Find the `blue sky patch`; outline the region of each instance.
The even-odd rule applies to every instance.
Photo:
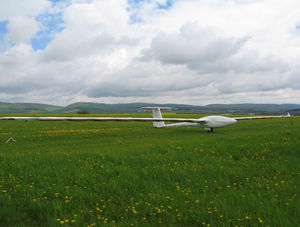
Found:
[[[136,5],[141,3],[149,1],[148,2],[150,1],[148,0],[128,0],[128,3],[131,5]]]
[[[130,19],[130,24],[141,23],[144,21],[140,18],[138,16],[139,12],[138,14],[139,8],[143,7],[142,6],[142,4],[146,3],[153,2],[153,0],[128,0],[129,8],[127,9],[129,12],[131,11],[135,12],[131,14]],[[176,0],[167,0],[166,3],[167,4],[162,4],[156,3],[156,9],[161,10],[166,10],[172,7]]]
[[[66,2],[70,2],[70,0],[47,0],[55,4],[57,3]]]
[[[128,0],[129,5],[134,8],[139,6],[140,5],[144,3],[151,2],[153,1],[151,0]],[[166,4],[161,4],[157,3],[157,8],[162,9],[167,9],[171,7],[174,3],[177,0],[167,0]]]
[[[4,38],[4,36],[8,33],[7,26],[8,22],[7,20],[5,21],[0,21],[0,43]]]
[[[53,39],[55,35],[56,34],[60,32],[64,29],[64,24],[63,20],[62,15],[61,13],[51,14],[46,13],[46,14],[39,15],[36,19],[38,21],[42,24],[42,29],[35,37],[31,39],[31,43],[33,48],[35,51],[40,50],[44,50]]]
[[[58,13],[54,14],[45,13],[38,16],[36,19],[38,21],[42,24],[43,28],[35,37],[31,39],[31,44],[33,48],[35,51],[40,50],[44,50],[53,39],[56,34],[61,32],[64,28],[64,24],[63,17],[62,13]],[[67,7],[72,4],[72,0],[47,0],[50,1],[53,5],[54,6],[60,4],[59,7],[63,8]]]
[[[160,9],[168,9],[173,5],[174,1],[168,0],[165,5],[161,4],[157,4],[157,7]]]
[[[42,36],[37,38],[32,38],[31,41],[32,48],[36,51],[40,50],[44,50],[53,39],[52,37],[46,36]]]
[[[135,14],[130,15],[130,22],[128,23],[132,24],[141,23],[144,21],[140,18],[139,18],[138,14],[135,13]]]

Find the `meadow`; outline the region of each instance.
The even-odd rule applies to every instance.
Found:
[[[228,127],[216,129],[214,133],[207,133],[202,128],[190,127],[156,129],[152,128],[152,123],[120,122],[72,122],[0,121],[0,226],[7,226],[300,226],[299,217],[299,183],[300,117],[288,119],[256,120],[242,121]],[[10,136],[10,127],[17,142],[5,143]],[[201,117],[194,115],[175,115],[178,117]],[[116,116],[138,116],[136,115],[112,115]],[[166,117],[176,116],[168,113]]]

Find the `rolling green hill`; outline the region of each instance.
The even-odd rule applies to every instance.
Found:
[[[111,104],[83,102],[74,103],[64,107],[44,104],[26,103],[8,103],[0,102],[0,114],[17,113],[31,114],[38,113],[42,114],[67,113],[74,114],[79,112],[84,113],[98,114],[111,113],[133,113],[142,112],[141,107],[148,106],[168,106],[173,108],[172,112],[181,113],[217,114],[222,114],[226,113],[233,114],[282,114],[288,112],[292,114],[299,114],[300,104],[213,104],[204,106],[200,106],[179,104],[166,104],[144,103]]]
[[[59,111],[62,107],[51,105],[44,104],[26,103],[8,103],[0,102],[0,113],[50,113],[54,112]]]

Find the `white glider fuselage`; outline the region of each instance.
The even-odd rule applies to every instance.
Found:
[[[237,121],[236,119],[222,116],[207,116],[199,119],[204,120],[207,122],[204,124],[204,128],[217,128],[226,126],[231,125],[237,123]]]
[[[218,128],[223,127],[237,123],[237,122],[238,121],[233,118],[226,117],[222,116],[209,116],[201,118],[198,119],[199,123],[181,122],[182,123],[168,124],[161,125],[155,128],[170,127],[191,126],[201,127],[207,129],[205,130],[209,130],[213,128]]]

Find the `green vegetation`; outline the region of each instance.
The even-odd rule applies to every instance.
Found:
[[[298,187],[299,179],[300,118],[295,117],[290,119],[256,120],[240,122],[232,126],[218,129],[213,133],[207,133],[203,129],[190,127],[176,128],[154,129],[151,123],[119,122],[49,122],[0,121],[0,226],[159,226],[300,226],[298,215],[299,211]],[[17,143],[4,143],[10,136],[10,126]]]
[[[25,103],[4,103],[0,102],[0,113],[6,113],[4,114],[11,113],[24,113],[28,114],[33,113],[50,113],[59,111],[62,107],[49,105],[43,104]]]
[[[165,106],[172,107],[172,112],[180,113],[212,114],[222,114],[226,113],[235,114],[285,114],[289,112],[294,115],[299,114],[300,106],[299,104],[229,104],[217,104],[202,106],[175,104],[165,104],[143,103],[112,104],[96,103],[84,102],[76,103],[63,107],[42,104],[18,103],[0,103],[0,113],[9,114],[7,113],[36,114],[53,114],[53,113],[75,114],[79,112],[87,112],[93,114],[122,113],[134,113],[141,112],[141,107],[148,106]]]

